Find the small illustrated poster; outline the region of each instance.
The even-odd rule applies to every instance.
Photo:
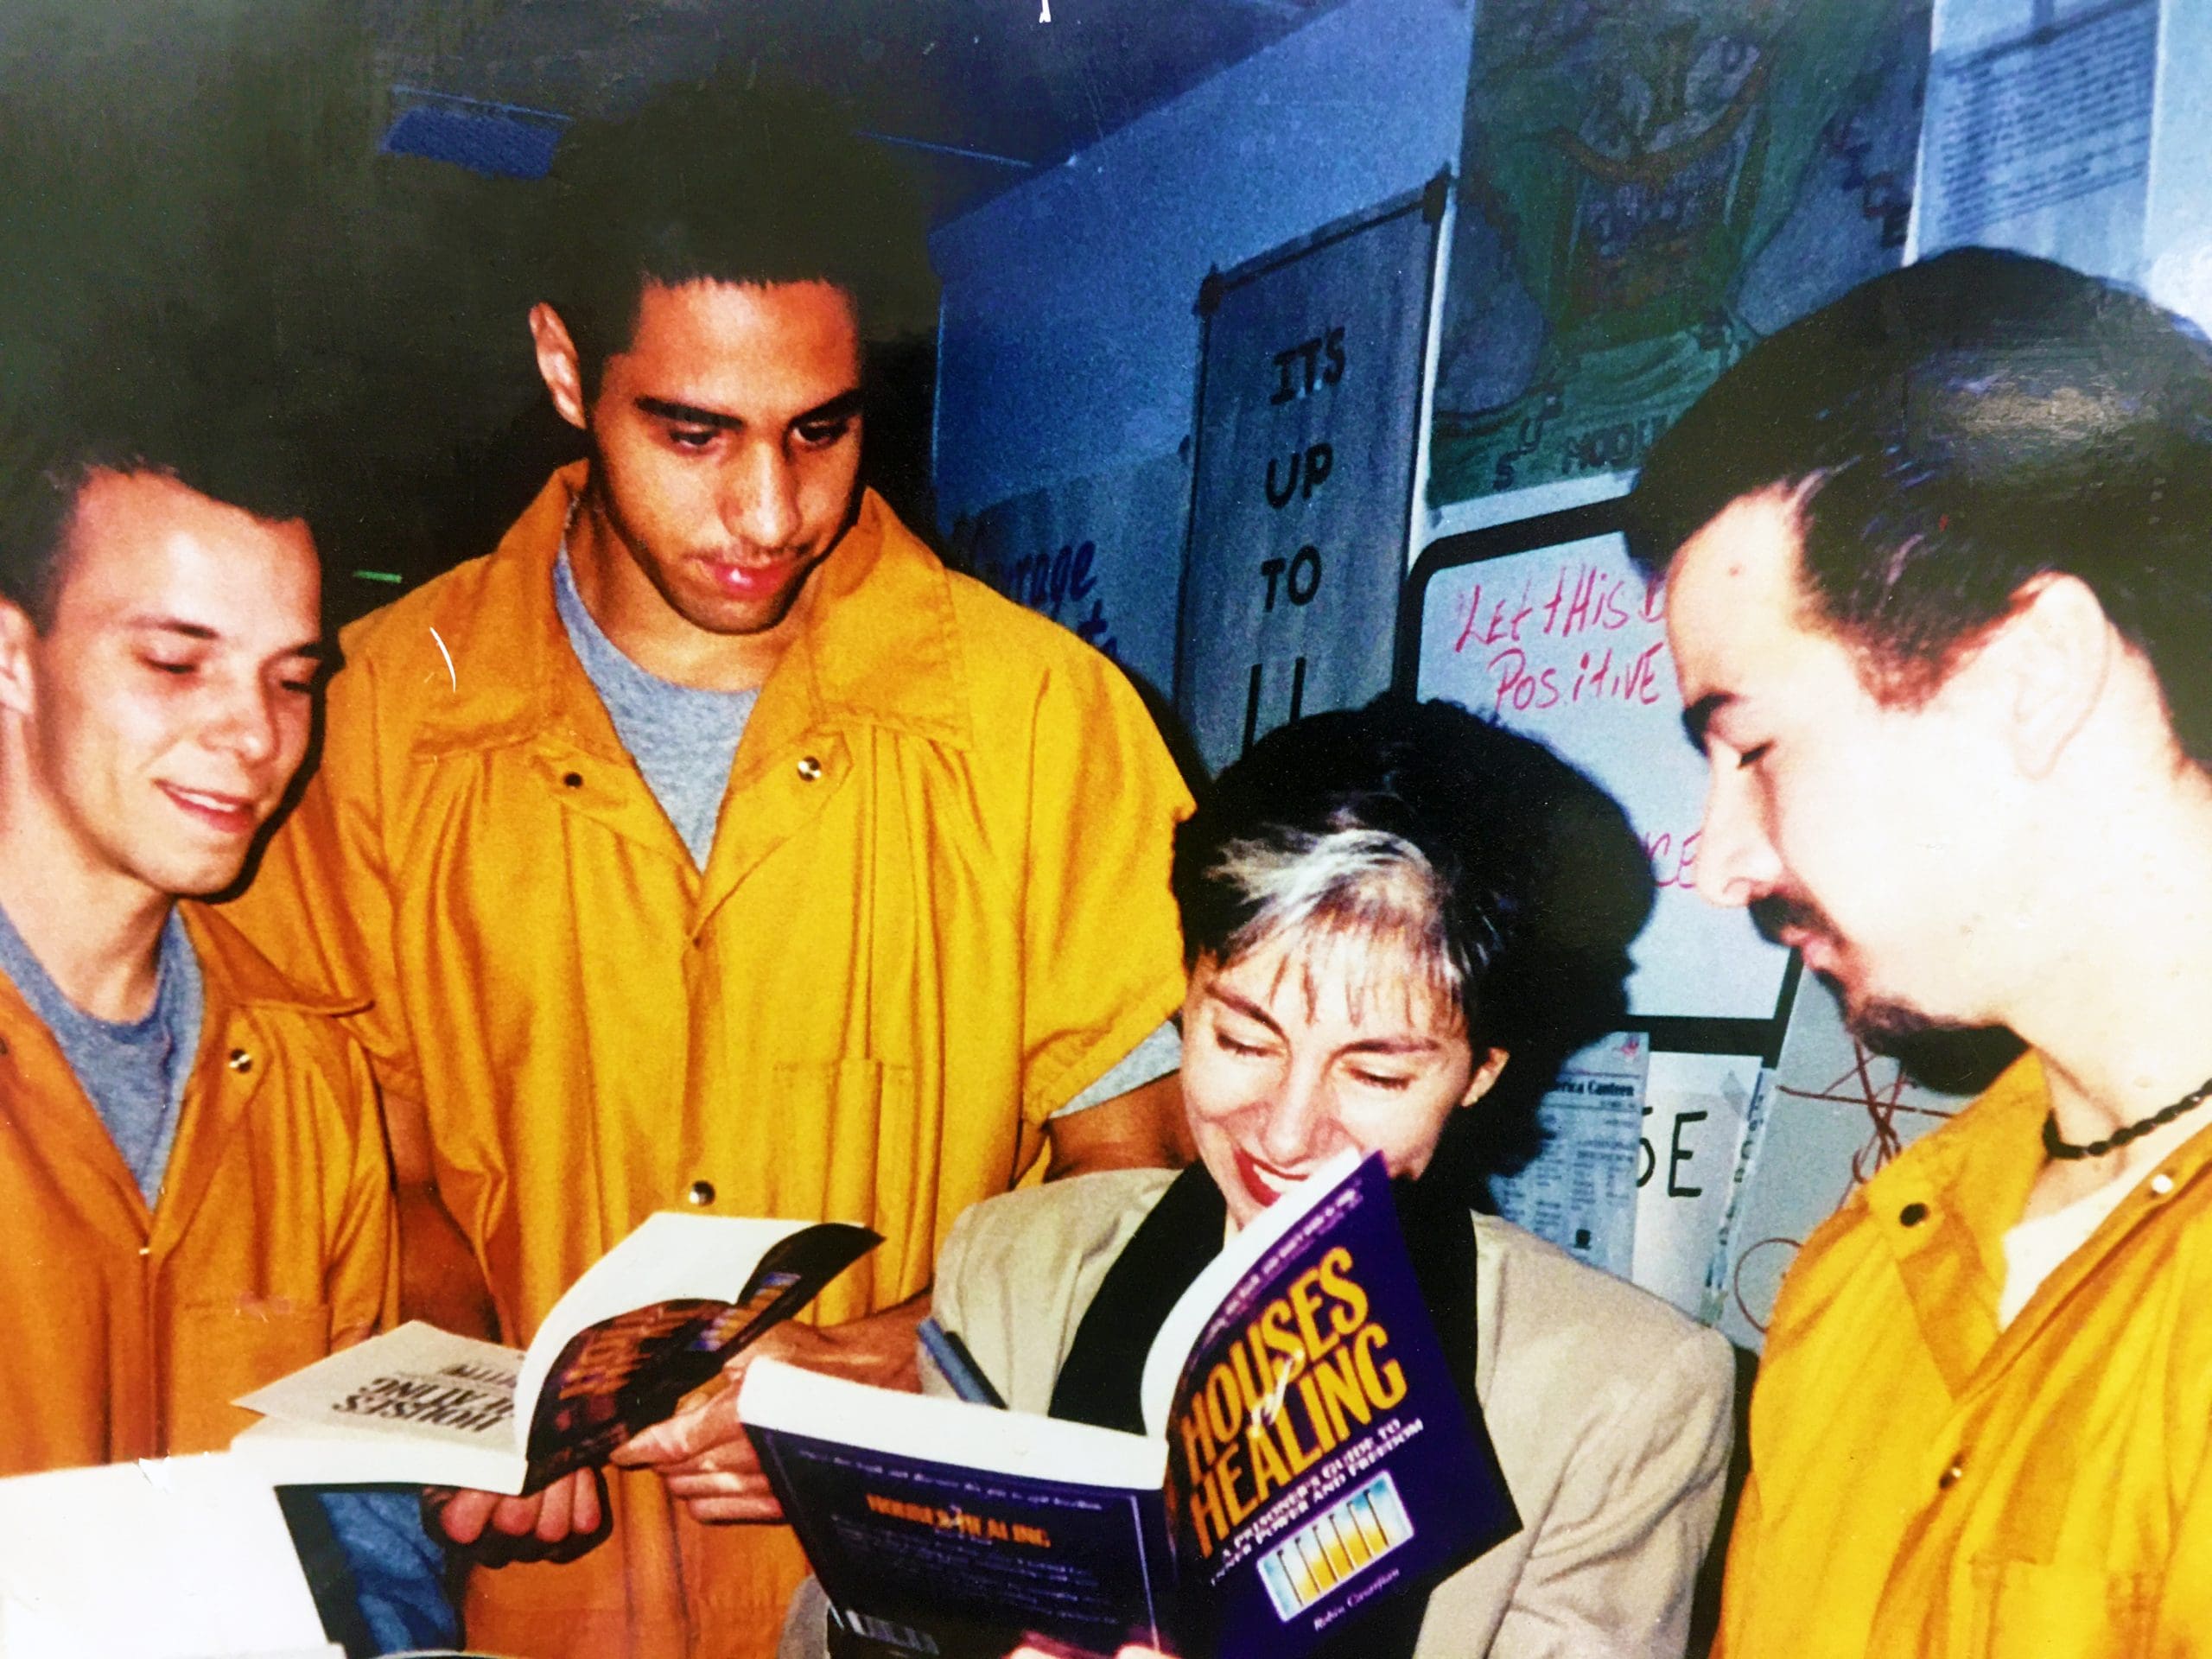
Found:
[[[1669,0],[1669,3],[1564,4],[1556,0],[1484,0],[1475,29],[1433,406],[1430,494],[1433,505],[1560,486],[1640,467],[1653,441],[1756,340],[1899,262],[1908,228],[1930,41],[1929,0]]]
[[[1538,1108],[1545,1148],[1516,1176],[1492,1178],[1490,1188],[1501,1216],[1603,1269],[1626,1279],[1632,1270],[1649,1046],[1643,1033],[1613,1033],[1572,1058]]]

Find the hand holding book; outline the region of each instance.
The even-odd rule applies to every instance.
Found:
[[[727,1363],[718,1390],[635,1436],[611,1455],[617,1466],[652,1468],[663,1477],[671,1496],[685,1503],[694,1519],[708,1523],[776,1522],[784,1516],[738,1412],[739,1389],[753,1359],[765,1356],[816,1372],[904,1391],[917,1389],[916,1328],[929,1307],[926,1294],[883,1313],[826,1330],[792,1323],[778,1325]]]
[[[608,1457],[614,1466],[649,1468],[662,1475],[670,1493],[701,1522],[722,1524],[780,1522],[782,1514],[736,1410],[737,1391],[750,1361],[760,1355],[836,1375],[862,1376],[881,1386],[898,1386],[892,1374],[901,1363],[911,1372],[913,1345],[910,1310],[917,1319],[926,1298],[905,1306],[828,1332],[790,1323],[771,1331],[724,1366],[721,1381],[674,1415],[631,1438]],[[563,1547],[596,1542],[605,1518],[600,1475],[594,1470],[578,1470],[525,1498],[480,1491],[444,1489],[431,1506],[438,1529],[451,1543],[465,1547],[526,1540],[567,1560],[576,1551]]]
[[[527,1497],[515,1497],[474,1489],[425,1488],[424,1511],[435,1535],[488,1559],[571,1559],[597,1543],[605,1535],[607,1516],[601,1477],[596,1470],[580,1468]]]
[[[504,1538],[548,1548],[588,1545],[604,1517],[596,1469],[620,1451],[641,1447],[685,1479],[709,1478],[716,1490],[742,1483],[753,1471],[728,1379],[742,1372],[747,1351],[763,1340],[795,1357],[845,1356],[849,1375],[883,1375],[866,1357],[893,1339],[911,1352],[912,1319],[854,1338],[794,1332],[786,1320],[878,1239],[860,1226],[666,1214],[653,1216],[582,1276],[546,1314],[527,1352],[410,1324],[331,1356],[238,1402],[267,1415],[232,1443],[283,1484],[415,1483],[465,1488],[441,1503],[440,1529],[459,1542]],[[705,1386],[717,1393],[685,1411],[673,1433],[650,1435]]]
[[[1423,1306],[1382,1159],[1344,1154],[1291,1190],[1233,1238],[1184,1293],[1153,1340],[1142,1381],[1143,1434],[938,1396],[895,1395],[769,1363],[748,1372],[742,1404],[753,1440],[825,1592],[839,1645],[860,1651],[1001,1656],[1027,1649],[1045,1659],[1148,1654],[1165,1642],[1223,1659],[1293,1659],[1385,1596],[1427,1589],[1519,1526],[1485,1429],[1451,1370]]]

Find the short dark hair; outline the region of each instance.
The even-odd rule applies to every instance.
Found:
[[[1172,877],[1188,959],[1228,961],[1260,943],[1284,884],[1252,873],[1344,861],[1345,845],[1395,843],[1421,894],[1414,922],[1449,960],[1469,1039],[1478,1052],[1498,1046],[1513,1053],[1515,1073],[1548,1082],[1560,1058],[1624,1020],[1629,946],[1649,915],[1656,893],[1647,859],[1619,806],[1602,790],[1537,741],[1497,727],[1450,702],[1387,695],[1358,710],[1319,714],[1275,730],[1224,771],[1175,835]],[[1331,873],[1321,872],[1302,918],[1332,917]]]
[[[1797,499],[1801,577],[1813,614],[1859,653],[1865,683],[1885,700],[1909,706],[1933,693],[2032,578],[2051,572],[2081,579],[2158,677],[2177,741],[2201,767],[2212,761],[2212,353],[2190,325],[2137,295],[2045,260],[1990,250],[1961,250],[1878,277],[1754,346],[1652,448],[1630,505],[1630,550],[1647,572],[1662,575],[1680,545],[1735,499],[1780,489]]]
[[[79,362],[73,377],[36,410],[0,406],[0,598],[19,607],[41,634],[51,626],[65,575],[63,556],[77,505],[87,483],[99,473],[153,474],[171,478],[201,494],[271,523],[310,517],[314,512],[307,468],[293,447],[296,434],[264,430],[253,418],[226,406],[221,391],[204,391],[196,397],[171,366],[149,362],[134,351],[94,363]]]
[[[588,388],[594,388],[605,359],[630,343],[645,287],[704,281],[760,284],[824,280],[853,296],[864,342],[874,346],[934,334],[939,290],[927,256],[925,219],[911,183],[883,146],[861,138],[825,100],[787,87],[752,90],[715,83],[663,93],[628,119],[578,124],[556,156],[541,234],[543,296],[560,315],[577,347]]]

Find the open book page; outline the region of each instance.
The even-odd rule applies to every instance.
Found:
[[[332,1653],[270,1485],[227,1455],[213,1455],[54,1471],[0,1480],[0,1653],[11,1659],[278,1659],[278,1656]]]
[[[889,1391],[762,1357],[748,1367],[740,1413],[748,1425],[771,1426],[782,1433],[834,1439],[851,1448],[939,1459],[981,1471],[1047,1478],[1074,1484],[1158,1488],[1165,1478],[1165,1446],[1155,1439],[1027,1413],[981,1407],[943,1396]]]
[[[461,1485],[509,1494],[537,1490],[573,1469],[594,1465],[637,1433],[668,1417],[685,1395],[714,1378],[733,1352],[801,1307],[878,1239],[856,1225],[656,1214],[587,1273],[555,1306],[527,1354],[412,1323],[337,1353],[239,1400],[265,1416],[232,1442],[273,1479],[295,1484],[398,1483]]]
[[[662,1212],[655,1214],[579,1280],[556,1306],[531,1343],[518,1384],[518,1399],[535,1404],[526,1444],[533,1484],[543,1484],[575,1468],[595,1465],[633,1434],[672,1414],[683,1396],[714,1378],[725,1361],[766,1329],[798,1311],[849,1264],[880,1241],[869,1230],[844,1224],[747,1219]]]
[[[927,1654],[1005,1653],[1029,1633],[1044,1631],[1075,1651],[1110,1655],[1126,1642],[1160,1643],[1169,1625],[1166,1600],[1173,1583],[1162,1499],[1166,1447],[1152,1438],[938,1397],[893,1393],[762,1359],[748,1369],[740,1412],[810,1560],[847,1628],[868,1641]]]
[[[1248,1225],[1237,1231],[1175,1303],[1153,1342],[1141,1380],[1141,1408],[1147,1433],[1165,1436],[1171,1404],[1201,1332],[1214,1319],[1224,1300],[1360,1162],[1360,1154],[1348,1149],[1328,1160],[1313,1174],[1281,1195]]]
[[[233,1450],[279,1483],[392,1482],[467,1485],[491,1491],[519,1492],[526,1468],[514,1408],[516,1381],[524,1358],[518,1350],[459,1336],[416,1321],[338,1352],[241,1398],[237,1403],[265,1414],[233,1440]]]

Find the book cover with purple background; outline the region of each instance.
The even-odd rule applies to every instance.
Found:
[[[840,1651],[997,1658],[1021,1637],[1070,1655],[1110,1656],[1128,1640],[1224,1659],[1295,1659],[1338,1634],[1363,1608],[1428,1587],[1518,1529],[1520,1523],[1480,1416],[1453,1376],[1423,1306],[1382,1160],[1345,1155],[1283,1198],[1235,1238],[1172,1312],[1155,1340],[1143,1388],[1148,1436],[851,1383],[762,1361],[749,1374],[740,1407],[766,1470],[843,1628]]]

